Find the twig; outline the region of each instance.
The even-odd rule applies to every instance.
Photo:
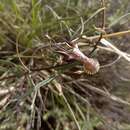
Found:
[[[109,63],[105,65],[103,65],[100,67],[101,69],[104,68],[109,67],[113,65],[119,61],[121,57],[122,56],[118,56],[112,63]]]
[[[113,45],[108,41],[103,38],[103,40],[102,38],[100,42],[107,47],[111,49],[120,56],[124,58],[125,59],[130,62],[130,57],[128,57],[125,53],[121,51]]]
[[[105,23],[106,19],[105,16],[106,13],[105,9],[106,9],[105,6],[105,0],[101,0],[102,2],[102,7],[105,8],[103,11],[102,16],[102,28],[104,31],[105,27]]]
[[[123,36],[127,34],[130,34],[130,30],[128,30],[126,31],[116,32],[114,33],[102,35],[102,38],[109,38],[116,37]],[[86,39],[87,41],[90,40],[90,41],[98,39],[100,36],[101,35],[92,36],[88,37],[84,35],[80,38]],[[81,39],[77,39],[77,41],[79,40]]]
[[[123,103],[122,104],[130,106],[130,103],[126,101],[125,102],[122,98],[121,100],[120,98],[110,94],[111,93],[106,93],[106,92],[96,87],[91,86],[91,85],[80,82],[78,83],[87,88],[88,88],[88,89],[93,91],[97,93],[110,99],[119,103]]]
[[[0,108],[4,107],[4,106],[8,101],[11,95],[10,94],[6,95],[1,101],[0,99]]]
[[[11,88],[0,89],[0,96],[2,96],[14,91],[15,91],[15,88],[13,87],[9,87]]]

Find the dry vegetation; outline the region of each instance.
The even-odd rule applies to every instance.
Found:
[[[82,130],[130,130],[130,98],[129,94],[130,88],[130,25],[130,4],[129,0],[48,0],[0,0],[0,130]],[[100,62],[100,69],[96,68]]]

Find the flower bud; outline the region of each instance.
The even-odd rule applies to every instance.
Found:
[[[100,64],[99,64],[98,60],[91,58],[87,59],[85,62],[84,60],[83,68],[84,66],[84,71],[88,74],[92,74],[90,75],[97,73],[98,72],[100,68]]]

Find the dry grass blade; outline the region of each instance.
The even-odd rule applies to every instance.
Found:
[[[15,91],[15,88],[13,87],[9,87],[11,88],[1,89],[0,90],[0,96],[2,96],[14,91]]]
[[[95,87],[91,86],[91,85],[80,82],[79,84],[80,84],[88,89],[97,93],[101,95],[106,97],[107,98],[108,98],[116,102],[126,105],[130,106],[130,103],[121,99],[120,98],[110,94],[110,93],[107,92]]]
[[[65,94],[60,95],[62,96],[65,102],[66,103],[69,110],[72,115],[77,126],[78,130],[81,130],[79,123],[76,118],[74,113],[72,109],[65,96],[63,95]]]
[[[102,34],[102,38],[106,38],[119,37],[129,34],[130,34],[130,30],[126,30],[128,31],[124,31],[112,33],[103,35]],[[84,35],[83,34],[82,38],[88,40],[86,41],[90,40],[93,41],[91,40],[96,40],[97,39],[101,36],[100,35],[92,36],[88,37]],[[79,40],[79,39],[78,38],[78,40]]]
[[[102,38],[100,42],[104,45],[108,47],[108,48],[114,50],[112,51],[125,59],[130,62],[130,58],[126,55],[130,55],[121,51],[109,42],[107,40],[103,39]]]

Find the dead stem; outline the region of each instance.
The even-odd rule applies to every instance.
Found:
[[[105,8],[104,11],[103,9],[102,18],[102,29],[105,30],[106,17],[105,19],[106,16],[105,13],[106,15],[106,10],[105,9],[106,9],[105,4],[105,0],[101,0],[102,4],[102,7]]]
[[[102,38],[107,38],[118,37],[123,36],[127,34],[130,34],[130,30],[128,30],[126,31],[116,32],[114,33],[102,35]],[[86,39],[88,42],[88,40],[92,41],[97,39],[101,36],[100,35],[92,36],[88,37],[84,35],[80,38],[82,39]]]

